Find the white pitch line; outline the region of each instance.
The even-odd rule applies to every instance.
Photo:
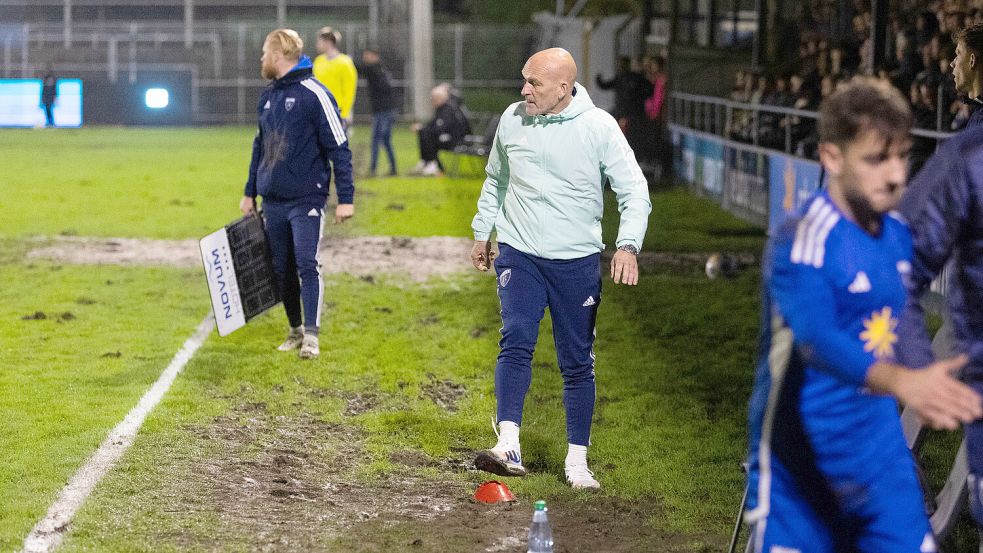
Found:
[[[146,417],[158,404],[177,376],[210,334],[214,327],[214,318],[210,313],[198,326],[195,332],[187,339],[158,379],[144,395],[139,402],[111,432],[97,450],[73,476],[63,489],[58,499],[49,509],[46,516],[38,522],[24,541],[22,553],[47,553],[55,550],[60,544],[75,514],[95,487],[130,446]]]

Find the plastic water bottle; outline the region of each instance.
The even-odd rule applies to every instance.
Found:
[[[529,532],[527,553],[553,553],[553,547],[554,543],[550,526],[547,515],[547,509],[545,501],[540,500],[535,503],[535,509],[531,526]]]

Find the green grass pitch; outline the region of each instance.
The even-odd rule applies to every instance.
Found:
[[[466,499],[486,476],[467,470],[472,451],[493,445],[494,369],[500,320],[493,279],[473,271],[421,283],[396,275],[365,279],[342,275],[327,277],[322,357],[310,364],[271,350],[284,333],[285,319],[278,307],[224,340],[213,333],[148,419],[133,446],[84,504],[65,539],[64,551],[305,550],[338,551],[450,551],[519,550],[522,544],[499,539],[521,535],[536,498],[550,502],[557,542],[569,551],[720,551],[727,541],[744,482],[739,467],[745,448],[745,419],[757,333],[759,272],[753,267],[733,279],[707,280],[697,269],[655,265],[644,270],[638,288],[616,287],[606,278],[597,339],[598,402],[590,458],[604,490],[595,496],[574,493],[561,481],[565,439],[561,387],[548,317],[543,323],[523,429],[523,451],[531,476],[505,480],[521,501],[512,508],[476,506]],[[84,128],[65,132],[0,130],[0,361],[0,551],[16,550],[71,475],[134,404],[209,309],[204,281],[197,269],[73,265],[27,258],[28,251],[58,235],[171,239],[197,238],[235,218],[254,132],[252,127],[191,129]],[[467,236],[482,175],[458,177],[357,179],[356,219],[327,231],[331,236]],[[678,188],[652,193],[654,207],[645,248],[662,252],[761,251],[763,234]],[[413,136],[402,128],[395,136],[402,174],[416,163]],[[357,128],[353,148],[360,174],[367,165],[368,128]],[[608,193],[604,237],[610,245],[617,228],[616,203]]]

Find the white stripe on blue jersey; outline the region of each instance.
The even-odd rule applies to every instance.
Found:
[[[831,213],[832,209],[829,205],[822,202],[816,202],[821,204],[816,216],[810,222],[809,230],[806,234],[806,246],[802,261],[807,264],[813,265],[818,252],[818,242],[822,229]]]
[[[792,263],[810,265],[816,268],[821,268],[824,263],[826,241],[833,228],[840,220],[840,216],[834,207],[822,197],[816,197],[806,214],[798,224],[791,254]]]
[[[804,254],[804,250],[806,246],[806,240],[804,235],[808,235],[809,226],[814,222],[816,214],[821,207],[820,201],[814,201],[809,207],[808,211],[798,223],[796,233],[796,238],[793,244],[791,256],[791,260],[796,263],[801,262]]]
[[[833,227],[839,222],[840,218],[839,214],[834,211],[831,205],[831,214],[827,216],[816,238],[817,243],[816,252],[814,258],[814,266],[821,269],[824,263],[826,241]]]

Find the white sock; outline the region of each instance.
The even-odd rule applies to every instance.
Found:
[[[519,436],[519,427],[515,422],[509,421],[501,421],[498,426],[499,432],[498,444],[496,445],[496,449],[506,449],[520,451]]]
[[[568,444],[568,452],[565,461],[565,466],[567,467],[579,465],[587,465],[587,446]]]

